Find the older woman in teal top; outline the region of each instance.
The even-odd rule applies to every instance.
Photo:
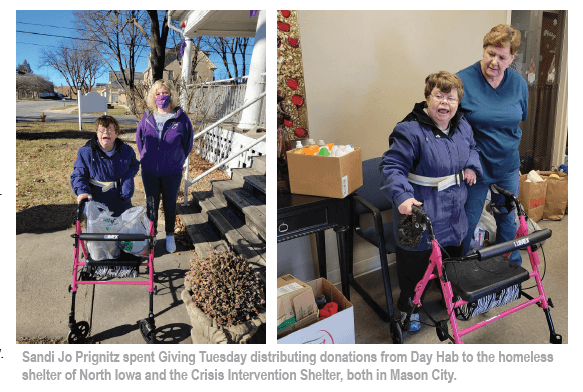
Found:
[[[468,252],[469,244],[480,217],[490,184],[494,183],[518,195],[519,170],[520,164],[518,149],[522,133],[518,123],[527,119],[528,90],[526,81],[520,74],[508,68],[514,59],[520,45],[521,35],[519,31],[509,25],[497,25],[483,39],[483,59],[458,73],[464,84],[465,96],[460,108],[473,129],[475,142],[480,152],[480,159],[483,170],[483,176],[478,178],[477,183],[468,188],[468,195],[465,209],[468,220],[468,231],[464,243],[464,252]],[[514,239],[516,234],[515,211],[506,215],[495,215],[497,226],[496,242],[500,243]],[[514,251],[509,258],[517,264],[521,264],[521,257],[519,251]],[[492,195],[493,203],[503,204],[503,197],[499,195]]]

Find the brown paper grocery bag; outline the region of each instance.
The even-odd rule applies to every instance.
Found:
[[[566,212],[568,200],[568,174],[557,171],[537,171],[542,178],[546,180],[547,184],[547,188],[545,200],[545,205],[543,213],[543,220],[561,220]],[[551,174],[555,174],[559,176],[559,178],[554,177],[550,177]]]
[[[526,182],[527,175],[524,174],[519,176],[519,200],[523,207],[526,213],[532,220],[536,222],[540,221],[543,217],[547,187],[547,181],[537,182]]]

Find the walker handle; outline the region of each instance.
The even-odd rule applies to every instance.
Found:
[[[514,199],[515,195],[510,192],[500,187],[496,184],[492,183],[491,185],[490,183],[490,190],[495,193],[503,195],[506,198]]]
[[[496,205],[492,203],[492,209],[495,214],[503,214],[501,215],[509,214],[515,207],[517,210],[517,215],[525,215],[524,211],[517,196],[511,192],[507,190],[502,188],[496,184],[490,184],[489,189],[490,187],[491,192],[496,194],[500,194],[504,197],[505,201],[504,205]],[[506,212],[502,212],[496,207],[506,207]]]
[[[478,254],[478,260],[484,260],[508,253],[521,248],[541,242],[551,237],[552,233],[550,229],[546,228],[545,229],[536,231],[526,236],[516,238],[516,239],[484,248],[479,249],[476,253]]]

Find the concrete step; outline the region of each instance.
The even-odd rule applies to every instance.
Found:
[[[253,269],[258,272],[263,283],[266,283],[266,246],[265,241],[256,234],[240,219],[235,214],[228,206],[226,202],[213,194],[213,192],[193,192],[195,207],[200,209],[200,214],[214,230],[216,234],[226,241],[232,250],[246,258]]]
[[[177,206],[177,213],[185,227],[195,247],[195,252],[202,257],[212,250],[225,251],[229,250],[229,245],[217,235],[213,229],[208,223],[203,215],[192,206],[183,206],[179,203]]]
[[[257,235],[264,240],[266,239],[266,208],[265,203],[253,196],[242,187],[243,183],[232,180],[226,180],[222,181],[213,181],[213,194],[230,208],[236,216],[248,226]]]

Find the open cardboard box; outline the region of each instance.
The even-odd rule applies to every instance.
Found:
[[[287,330],[282,336],[278,335],[278,344],[354,344],[355,342],[353,306],[334,285],[322,277],[308,283],[312,290],[312,294],[314,298],[322,294],[326,297],[327,302],[336,302],[339,306],[338,313],[322,320],[307,325],[299,326],[293,330]]]
[[[277,281],[277,332],[278,336],[285,334],[313,323],[318,320],[318,310],[311,286],[303,282],[291,275],[287,274],[280,277]]]
[[[287,152],[287,157],[289,173],[290,190],[292,193],[335,198],[344,198],[363,185],[362,158],[361,148],[356,147],[353,151],[341,157],[321,156],[312,156],[294,153],[297,149],[291,150]]]

